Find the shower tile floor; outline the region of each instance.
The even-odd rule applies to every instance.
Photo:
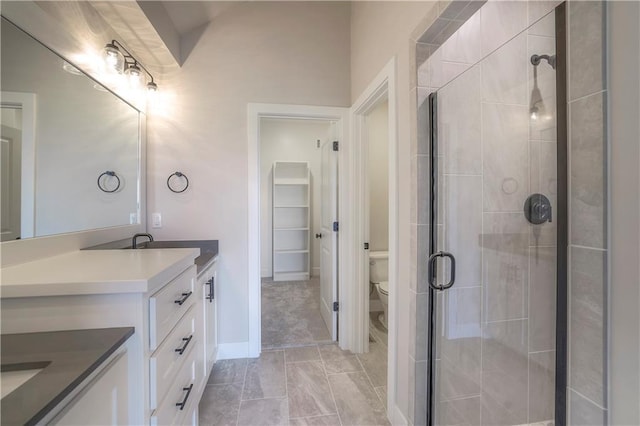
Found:
[[[331,342],[331,335],[320,314],[320,282],[318,277],[313,277],[309,280],[303,281],[283,281],[275,282],[268,278],[262,278],[262,322],[262,349],[270,349]]]
[[[258,359],[221,360],[215,364],[199,406],[199,423],[205,425],[311,425],[360,426],[389,425],[386,415],[386,390],[387,350],[381,343],[372,342],[369,353],[356,355],[340,349],[336,344],[315,345],[264,351]]]

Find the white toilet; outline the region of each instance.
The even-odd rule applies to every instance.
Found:
[[[388,296],[389,292],[388,285],[388,251],[372,251],[369,253],[370,275],[369,277],[370,283],[374,284],[380,300],[383,306],[383,313],[380,314],[378,318],[384,327],[388,328],[387,322],[388,302]]]

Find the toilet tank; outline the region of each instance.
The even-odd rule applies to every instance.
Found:
[[[369,265],[370,274],[369,278],[370,282],[374,283],[378,283],[384,281],[388,281],[388,251],[370,251],[369,254]]]

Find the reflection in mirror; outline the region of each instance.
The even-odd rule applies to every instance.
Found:
[[[21,30],[3,17],[1,28],[1,152],[1,239],[4,241],[139,223],[140,149],[140,113],[135,109]]]

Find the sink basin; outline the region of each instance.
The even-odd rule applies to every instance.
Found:
[[[44,369],[48,363],[39,363],[35,364],[31,363],[26,365],[3,365],[0,374],[0,399],[5,397]]]

